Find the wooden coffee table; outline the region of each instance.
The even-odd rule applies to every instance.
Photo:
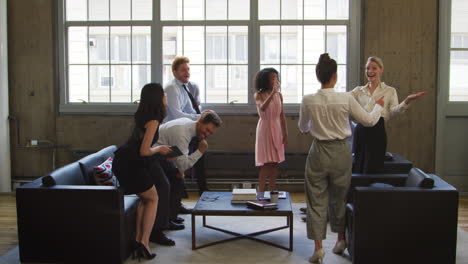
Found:
[[[291,251],[293,250],[293,216],[291,203],[289,193],[286,192],[286,199],[278,199],[278,209],[274,210],[256,210],[248,208],[245,204],[231,204],[232,194],[231,192],[204,192],[193,209],[192,214],[192,248],[193,250],[213,245],[244,238],[267,244],[273,246]],[[247,234],[243,234],[208,225],[206,220],[206,216],[266,216],[270,217],[275,216],[282,217],[286,217],[286,225],[270,229],[255,232]],[[234,236],[234,237],[196,246],[196,215],[202,216],[203,222],[203,227],[209,228],[215,230],[229,234]],[[262,239],[256,238],[256,236],[287,228],[289,228],[289,247],[282,246]]]

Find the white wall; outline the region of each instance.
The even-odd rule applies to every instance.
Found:
[[[7,0],[0,0],[0,147],[0,192],[11,192],[11,167],[10,156],[9,123],[8,119],[9,111],[8,80],[7,40]]]

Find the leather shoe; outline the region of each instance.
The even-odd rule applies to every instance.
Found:
[[[169,246],[175,246],[175,241],[169,238],[163,233],[162,232],[156,236],[152,237],[151,235],[149,241],[162,245]]]
[[[306,216],[302,216],[301,219],[304,223],[305,222],[307,221],[307,217]]]
[[[334,247],[332,251],[334,253],[340,255],[342,255],[344,251],[346,248],[346,244],[345,240],[341,240],[337,242]]]
[[[167,230],[182,230],[186,227],[185,226],[184,224],[178,224],[171,221],[169,221],[169,226],[168,224]]]
[[[306,207],[301,207],[300,209],[301,213],[306,213],[307,209]]]
[[[169,220],[177,224],[181,224],[186,220],[180,217],[176,217],[176,219],[171,219]]]
[[[190,214],[192,213],[192,209],[189,209],[183,206],[182,205],[179,209],[179,213],[182,214]]]
[[[310,257],[309,260],[310,263],[322,263],[325,253],[322,247],[314,252],[313,256]]]

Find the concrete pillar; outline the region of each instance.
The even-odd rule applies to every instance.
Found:
[[[0,0],[0,192],[11,192],[11,172],[10,149],[9,120],[8,121],[9,109],[8,80],[7,37],[7,0]]]

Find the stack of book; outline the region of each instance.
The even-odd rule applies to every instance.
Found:
[[[256,189],[233,189],[232,194],[232,198],[231,203],[236,204],[244,204],[248,202],[249,201],[257,201],[256,194],[257,196]]]
[[[248,207],[249,207],[253,209],[264,210],[270,210],[277,209],[278,206],[277,203],[273,203],[268,201],[250,201],[246,203]]]

